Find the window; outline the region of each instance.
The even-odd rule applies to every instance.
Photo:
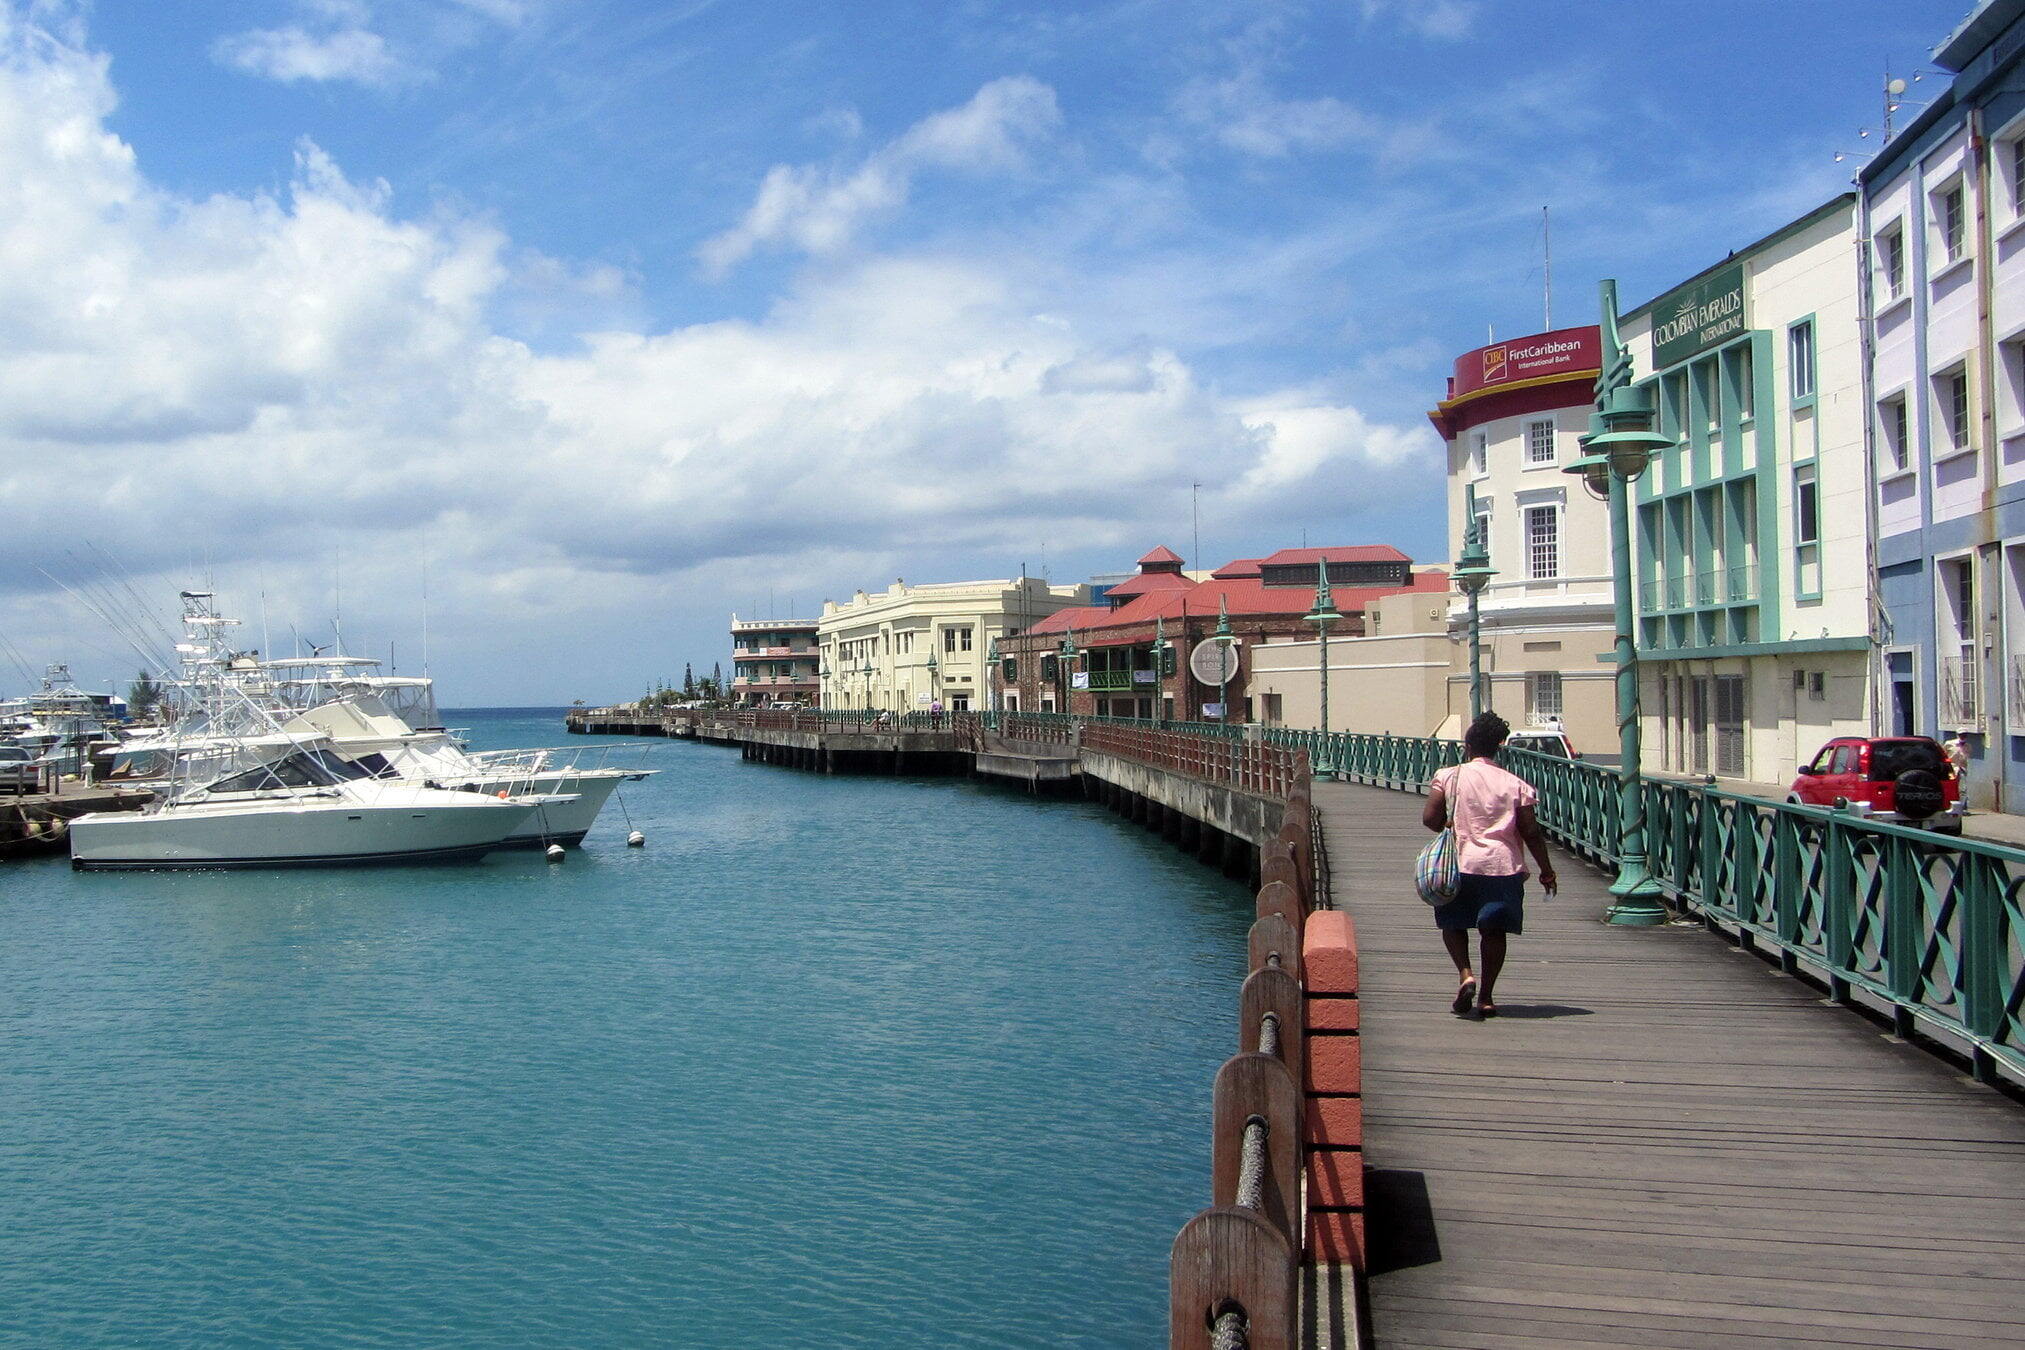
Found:
[[[1479,431],[1472,434],[1470,458],[1470,471],[1474,476],[1481,477],[1487,475],[1487,433]]]
[[[1489,556],[1491,544],[1491,512],[1488,503],[1479,502],[1475,518],[1479,543],[1484,555]]]
[[[1935,197],[1935,217],[1942,253],[1949,263],[1960,261],[1966,254],[1966,225],[1964,189],[1958,178]]]
[[[1811,319],[1794,325],[1788,331],[1791,398],[1796,401],[1813,398],[1816,386],[1814,328]]]
[[[1525,512],[1527,547],[1527,577],[1535,580],[1556,578],[1559,573],[1558,538],[1559,510],[1553,506],[1528,507]]]
[[[1531,672],[1526,676],[1529,720],[1535,726],[1558,720],[1563,716],[1562,673],[1557,671]]]
[[[1754,414],[1754,380],[1751,348],[1747,345],[1740,345],[1735,350],[1733,368],[1736,380],[1736,402],[1740,421],[1750,422]]]
[[[943,628],[943,649],[945,653],[967,652],[973,650],[973,629],[969,626]]]
[[[1819,527],[1818,500],[1818,483],[1811,471],[1795,483],[1795,543],[1803,546],[1817,542]]]
[[[1526,461],[1529,466],[1555,463],[1554,423],[1550,420],[1540,420],[1528,423],[1526,431],[1527,454]]]
[[[2025,214],[2025,137],[2018,137],[2005,143],[2005,154],[2010,169],[2009,182],[2012,211],[2014,215]]]
[[[1878,259],[1888,297],[1895,300],[1905,293],[1905,264],[1904,227],[1901,222],[1894,222],[1878,235]]]
[[[1910,452],[1908,406],[1904,395],[1897,395],[1880,402],[1880,427],[1887,462],[1893,471],[1906,470],[1910,464]]]
[[[1935,382],[1940,420],[1949,437],[1951,452],[1970,449],[1970,419],[1968,381],[1965,364],[1957,366],[1939,375]]]

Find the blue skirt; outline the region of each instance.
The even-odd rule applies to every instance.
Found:
[[[1464,873],[1459,876],[1458,892],[1454,899],[1433,909],[1437,929],[1462,930],[1472,929],[1519,934],[1523,932],[1523,874],[1488,876]]]

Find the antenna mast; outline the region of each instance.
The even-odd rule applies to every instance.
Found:
[[[1550,207],[1543,205],[1542,212],[1543,234],[1544,308],[1544,332],[1553,330],[1552,312],[1551,228]]]

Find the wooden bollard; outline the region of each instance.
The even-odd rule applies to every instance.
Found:
[[[1298,981],[1301,977],[1301,940],[1298,927],[1276,909],[1260,916],[1255,922],[1248,935],[1248,974],[1269,967],[1269,955],[1279,955],[1279,967]]]
[[[1170,1350],[1211,1350],[1213,1318],[1227,1305],[1242,1308],[1247,1324],[1247,1344],[1255,1350],[1293,1350],[1297,1334],[1297,1270],[1294,1251],[1286,1235],[1254,1210],[1220,1206],[1200,1212],[1184,1226],[1173,1244],[1170,1262]]]
[[[1312,839],[1307,830],[1290,823],[1282,828],[1275,841],[1292,849],[1296,865],[1304,878],[1310,879],[1314,876],[1312,845]]]
[[[1233,1055],[1218,1071],[1213,1090],[1212,1201],[1219,1206],[1236,1204],[1241,1169],[1243,1138],[1247,1122],[1255,1115],[1267,1122],[1266,1165],[1262,1179],[1262,1213],[1293,1242],[1300,1236],[1301,1090],[1287,1066],[1278,1058],[1253,1051]]]
[[[1283,842],[1271,841],[1261,851],[1260,874],[1262,887],[1280,881],[1291,887],[1299,899],[1304,914],[1310,902],[1309,878],[1303,874],[1291,848]]]
[[[1304,994],[1297,980],[1283,969],[1264,968],[1249,975],[1241,988],[1239,1016],[1240,1025],[1239,1046],[1241,1051],[1261,1050],[1260,1034],[1265,1014],[1274,1013],[1278,1023],[1278,1057],[1289,1070],[1297,1084],[1305,1082],[1305,1019]]]
[[[1260,888],[1255,901],[1255,918],[1263,918],[1269,915],[1278,915],[1287,921],[1298,938],[1303,930],[1305,917],[1297,889],[1283,881],[1270,881]]]

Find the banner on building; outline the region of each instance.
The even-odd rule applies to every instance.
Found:
[[[1600,329],[1593,325],[1548,332],[1491,344],[1464,354],[1455,364],[1450,401],[1489,389],[1574,372],[1594,371],[1600,368]]]
[[[1742,335],[1747,329],[1744,263],[1738,261],[1701,280],[1679,288],[1660,297],[1651,305],[1654,370],[1667,368]]]

